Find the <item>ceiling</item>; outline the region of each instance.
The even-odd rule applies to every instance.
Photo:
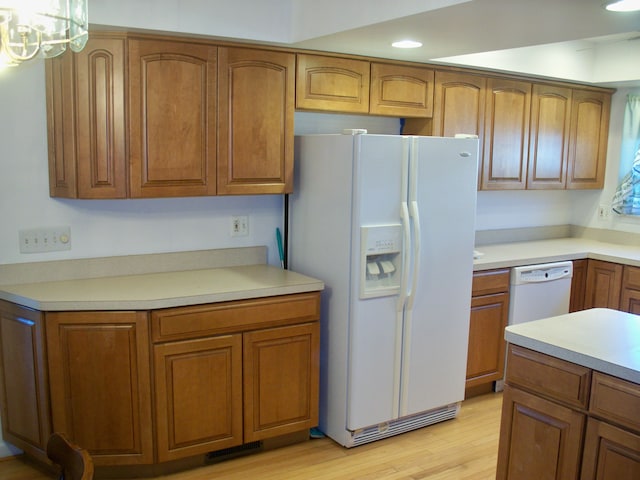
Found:
[[[602,6],[605,0],[478,0],[386,1],[386,10],[376,1],[370,2],[293,0],[293,22],[297,27],[289,45],[301,48],[421,62],[457,64],[566,79],[609,86],[640,86],[640,12],[623,14],[606,11]],[[422,42],[424,47],[409,50],[392,48],[391,42],[408,38]],[[352,9],[356,2],[360,10]]]

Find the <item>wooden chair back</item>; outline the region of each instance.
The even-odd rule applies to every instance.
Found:
[[[55,432],[50,437],[47,444],[47,457],[54,463],[61,467],[61,480],[93,480],[94,467],[92,458],[86,450],[71,442],[67,439],[65,435],[59,432]]]

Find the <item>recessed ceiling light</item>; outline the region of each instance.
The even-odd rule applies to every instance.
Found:
[[[403,41],[399,41],[392,43],[392,46],[398,48],[417,48],[422,46],[422,43],[416,41],[410,40],[401,40]]]
[[[619,12],[631,12],[640,10],[640,0],[618,0],[605,4],[605,8],[610,11]]]

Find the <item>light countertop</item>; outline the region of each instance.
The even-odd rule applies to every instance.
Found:
[[[589,239],[575,238],[560,238],[560,239],[507,243],[481,246],[475,247],[482,255],[474,261],[474,271],[560,261],[588,258],[635,266],[640,266],[640,245],[624,245],[601,242]]]
[[[76,279],[0,286],[0,299],[43,311],[96,310],[144,310],[209,303],[322,290],[324,286],[321,281],[298,273],[263,264],[195,270],[164,272],[82,279]]]
[[[508,342],[565,360],[573,363],[640,384],[640,316],[604,308],[596,308],[509,326],[505,329],[505,338]]]

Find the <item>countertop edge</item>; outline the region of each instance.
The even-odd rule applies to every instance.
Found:
[[[578,352],[566,349],[559,346],[538,340],[522,335],[507,331],[505,331],[505,338],[509,343],[533,350],[542,353],[579,365],[632,382],[640,384],[640,372],[591,356]]]
[[[0,291],[0,299],[39,311],[97,311],[154,310],[167,308],[233,301],[310,292],[324,290],[324,283],[319,281],[312,283],[272,287],[261,289],[253,289],[203,295],[145,300],[121,301],[40,301],[30,298]]]

